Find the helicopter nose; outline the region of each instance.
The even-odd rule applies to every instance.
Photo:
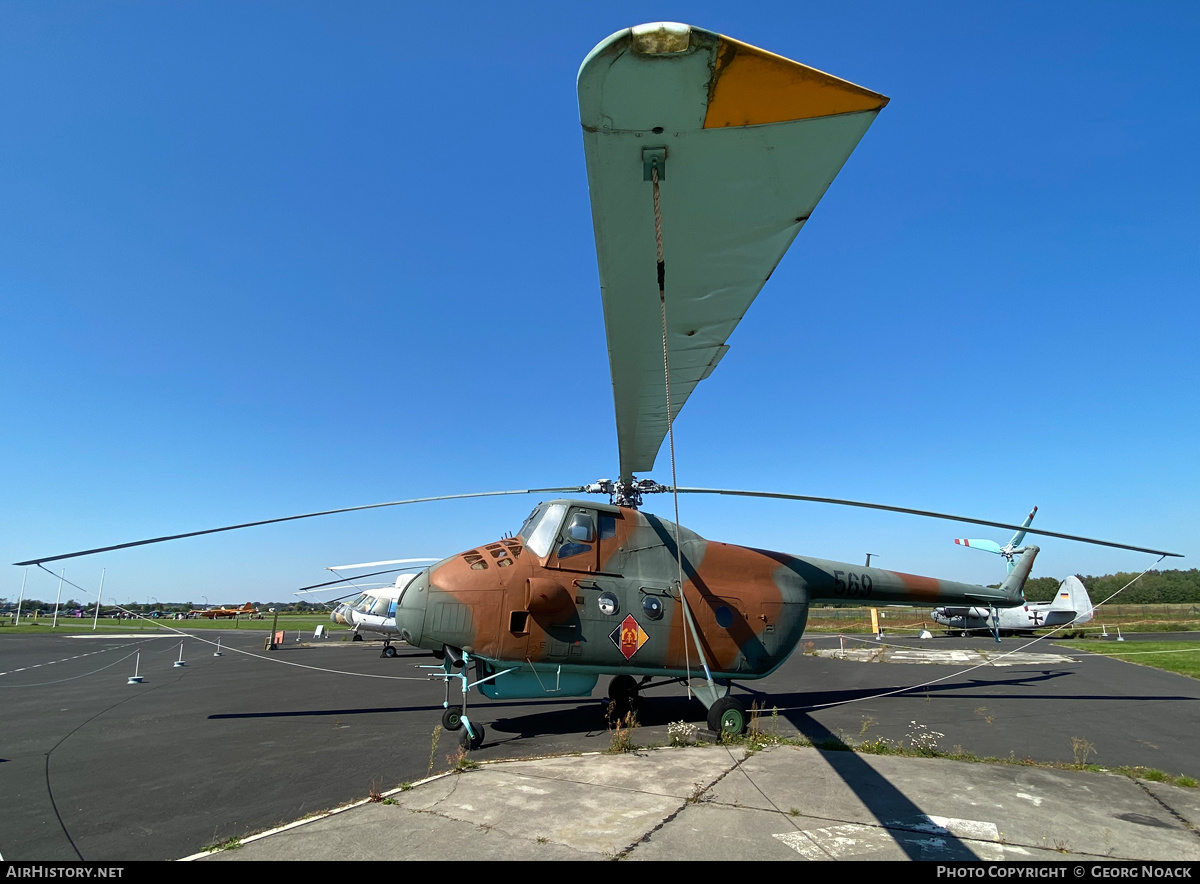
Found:
[[[396,625],[399,636],[410,645],[419,647],[423,632],[424,621],[428,595],[430,569],[426,569],[408,583],[398,601],[395,616]]]

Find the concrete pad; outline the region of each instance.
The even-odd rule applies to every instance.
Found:
[[[624,755],[580,755],[497,763],[431,780],[391,797],[393,804],[367,803],[263,837],[213,859],[439,859],[822,860],[837,859],[1050,861],[1077,858],[1200,860],[1200,836],[1184,821],[1200,812],[1200,795],[1193,790],[1138,782],[1119,775],[1018,765],[976,764],[938,759],[877,756],[780,746],[749,755],[740,747],[716,747],[641,751]]]
[[[524,836],[434,814],[381,804],[370,804],[314,822],[287,832],[248,843],[241,848],[212,854],[202,861],[293,861],[297,860],[350,861],[407,860],[414,861],[479,860],[602,860],[610,858],[599,852],[587,853],[549,842],[538,843],[536,836]]]

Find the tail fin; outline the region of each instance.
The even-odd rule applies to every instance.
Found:
[[[1061,583],[1051,604],[1049,610],[1054,611],[1069,611],[1074,613],[1073,623],[1086,623],[1093,619],[1093,607],[1090,597],[1081,581],[1076,576],[1069,576]]]
[[[247,602],[240,610],[241,612],[252,613],[254,609],[251,602]]]
[[[1025,603],[1023,588],[1030,573],[1036,556],[1041,549],[1033,544],[1024,549],[1019,558],[1013,565],[1011,570],[1000,588],[1009,604],[1013,606]]]

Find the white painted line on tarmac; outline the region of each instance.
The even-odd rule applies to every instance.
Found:
[[[991,822],[923,815],[916,819],[884,821],[880,825],[850,824],[772,835],[807,859],[816,861],[874,854],[891,849],[902,849],[901,840],[910,847],[919,847],[923,859],[933,859],[943,854],[948,858],[954,855],[961,844],[984,860],[1000,860],[1005,854],[1030,855],[1024,848],[1000,843],[1002,837],[996,824]]]

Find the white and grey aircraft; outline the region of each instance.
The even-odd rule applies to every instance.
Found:
[[[412,573],[400,573],[392,583],[383,585],[359,586],[361,590],[358,594],[339,603],[331,612],[330,618],[334,623],[351,626],[355,640],[361,640],[364,633],[374,633],[382,636],[384,640],[383,657],[394,657],[397,653],[391,642],[398,638],[395,614],[398,600],[406,587],[416,575]],[[358,569],[383,565],[437,562],[432,558],[410,558],[330,567],[326,570],[336,573],[345,570]],[[343,579],[353,585],[355,580],[374,575],[370,574]]]
[[[973,632],[1006,633],[1026,633],[1041,629],[1067,625],[1079,625],[1093,620],[1093,605],[1084,585],[1077,577],[1071,576],[1063,580],[1051,602],[1026,604],[1022,607],[1004,608],[968,607],[938,607],[932,613],[932,618],[952,631],[959,631],[964,636]]]

